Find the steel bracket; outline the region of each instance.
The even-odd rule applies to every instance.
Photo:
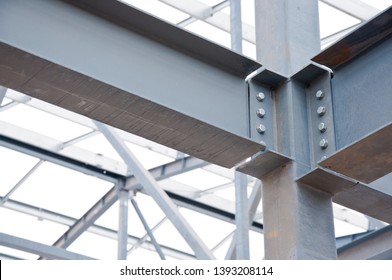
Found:
[[[306,94],[307,106],[310,159],[310,164],[311,168],[316,167],[318,162],[336,151],[333,106],[331,82],[333,75],[332,71],[320,65],[313,63],[311,63],[293,76],[292,79],[293,79],[303,84],[304,93]]]

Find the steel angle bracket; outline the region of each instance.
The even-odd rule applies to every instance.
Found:
[[[336,151],[334,122],[333,105],[331,81],[333,74],[331,70],[319,64],[312,62],[290,78],[298,83],[299,83],[306,95],[308,126],[310,157],[310,164],[312,168],[317,167],[317,162]]]
[[[269,70],[263,67],[262,66],[253,76],[253,77],[247,80],[248,86],[249,125],[249,137],[254,140],[266,146],[270,149],[275,149],[275,136],[277,132],[275,104],[274,90],[287,80],[287,78]]]

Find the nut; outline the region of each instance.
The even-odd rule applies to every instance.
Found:
[[[326,111],[326,107],[322,106],[319,106],[317,109],[317,113],[320,117],[321,116],[325,115]]]
[[[257,129],[258,133],[263,134],[265,133],[266,129],[266,128],[263,124],[259,124],[256,129]]]
[[[318,126],[319,131],[323,133],[324,132],[327,130],[327,125],[326,124],[322,122],[322,124],[321,122]]]
[[[316,93],[316,98],[320,100],[324,98],[325,95],[323,91],[322,90],[318,90]]]
[[[256,96],[256,99],[259,101],[263,101],[265,98],[265,94],[263,92],[259,92]]]
[[[263,118],[264,117],[266,112],[265,111],[263,108],[258,108],[256,113],[258,117]]]
[[[322,139],[319,144],[322,149],[326,149],[328,146],[328,140],[324,139]]]

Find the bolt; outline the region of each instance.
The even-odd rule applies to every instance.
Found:
[[[326,124],[322,122],[322,124],[321,122],[318,126],[319,131],[323,133],[324,132],[327,130],[327,125]]]
[[[324,93],[322,90],[318,90],[316,93],[316,98],[320,100],[323,99],[325,94]]]
[[[260,134],[264,134],[266,130],[266,128],[263,124],[259,124],[256,129],[257,129],[257,130]]]
[[[265,111],[263,108],[261,108],[257,109],[257,113],[256,111],[258,117],[263,118],[264,117],[266,112]]]
[[[262,92],[260,92],[256,95],[256,99],[261,102],[262,101],[265,99],[265,94]]]
[[[326,107],[320,106],[317,108],[317,113],[319,116],[323,116],[326,112]]]
[[[322,149],[326,149],[328,146],[328,141],[326,139],[322,139],[319,144]]]

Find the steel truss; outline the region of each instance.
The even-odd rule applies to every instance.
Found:
[[[152,196],[186,240],[198,258],[215,258],[182,216],[174,203],[234,221],[234,212],[207,205],[199,200],[161,189],[155,180],[207,165],[203,160],[253,176],[263,181],[263,225],[253,220],[260,197],[259,187],[255,187],[249,202],[238,187],[236,217],[242,217],[242,224],[237,219],[236,247],[232,244],[226,258],[248,258],[247,243],[241,248],[248,228],[263,230],[265,237],[265,254],[267,259],[337,259],[333,224],[332,201],[388,223],[392,221],[392,196],[384,180],[392,172],[391,153],[391,100],[388,95],[391,81],[382,74],[390,72],[392,56],[388,52],[391,46],[392,9],[387,10],[329,48],[319,54],[319,38],[308,34],[318,34],[317,1],[274,1],[259,1],[256,8],[267,13],[256,25],[256,40],[258,44],[258,58],[265,66],[222,48],[116,1],[54,1],[40,0],[35,2],[2,0],[0,14],[3,23],[0,28],[0,85],[96,120],[92,132],[48,148],[26,141],[18,128],[11,127],[0,134],[0,145],[115,183],[113,189],[76,222],[50,247],[3,234],[0,238],[1,244],[28,251],[34,247],[43,258],[84,258],[63,250],[85,231],[94,226],[95,220],[120,198],[120,221],[126,221],[128,191],[143,191]],[[140,136],[202,159],[184,158],[149,172],[143,169],[116,131],[100,122]],[[89,163],[76,156],[87,151],[74,149],[68,154],[61,154],[66,146],[97,133],[101,131],[126,162],[120,165],[107,159],[98,159],[90,154]],[[126,258],[128,239],[126,223],[122,222],[118,231],[118,258]],[[153,246],[164,257],[164,249],[153,237],[152,230],[143,222]],[[352,14],[362,20],[369,19],[359,1],[351,1],[359,6]],[[288,22],[275,22],[276,32],[271,36],[266,23],[288,17]],[[11,192],[2,199],[3,207],[10,203]],[[390,251],[375,253],[377,257],[389,258]],[[2,87],[0,93],[1,101],[6,95]],[[298,17],[302,20],[290,22],[290,18]],[[166,174],[153,173],[173,169]],[[247,186],[239,178],[237,185]],[[270,40],[269,44],[260,43],[266,38]],[[288,48],[290,52],[283,52],[281,47]],[[204,17],[199,14],[190,14],[194,17]],[[43,38],[50,38],[43,46]],[[335,1],[324,1],[332,6]]]

